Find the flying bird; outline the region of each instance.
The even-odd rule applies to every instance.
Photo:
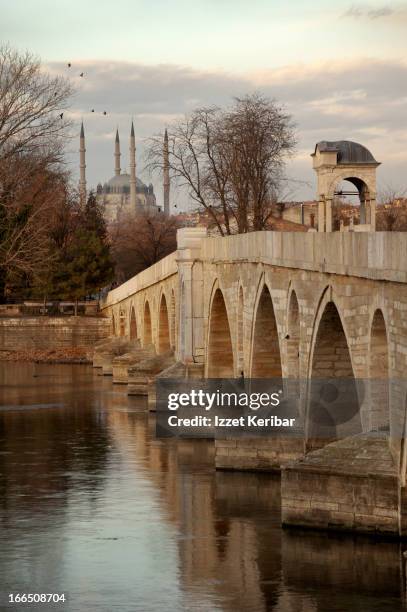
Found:
[[[62,120],[63,118],[64,113],[62,113],[64,112],[60,113],[60,115],[59,115]]]
[[[79,76],[81,77],[85,76],[84,75],[83,71],[82,74],[81,72]]]
[[[71,63],[69,63],[67,65],[69,69],[71,67]]]

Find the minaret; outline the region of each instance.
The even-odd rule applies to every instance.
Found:
[[[130,145],[129,149],[130,153],[130,200],[131,208],[134,212],[137,208],[136,191],[136,154],[135,137],[133,120],[131,124]]]
[[[120,163],[120,155],[121,157],[120,148],[120,143],[118,129],[116,130],[115,147],[115,151],[114,155],[115,159],[115,176],[119,176],[121,172]]]
[[[163,152],[163,179],[164,201],[164,213],[169,216],[170,213],[170,188],[169,165],[169,157],[168,136],[167,129],[165,129],[164,141]]]
[[[80,199],[81,203],[86,203],[86,170],[85,155],[86,151],[85,144],[85,140],[83,120],[81,124],[80,137],[80,147],[79,151],[80,155],[80,168],[79,191]]]

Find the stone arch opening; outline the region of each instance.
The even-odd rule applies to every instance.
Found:
[[[113,336],[117,335],[116,334],[116,329],[115,318],[113,314],[112,313],[111,322],[111,331]]]
[[[337,307],[333,301],[327,301],[317,331],[312,358],[311,377],[308,416],[308,447],[319,447],[335,440],[362,432],[360,413],[360,403],[347,339]]]
[[[129,328],[130,332],[130,339],[132,340],[137,338],[138,336],[137,327],[137,323],[134,306],[131,307],[130,322]]]
[[[184,357],[186,352],[185,339],[185,332],[187,323],[186,318],[186,297],[185,282],[182,282],[180,295],[179,310],[179,314],[180,336],[179,340],[180,342],[180,346],[178,350],[181,352],[181,356]]]
[[[150,306],[148,301],[145,302],[144,311],[143,334],[143,346],[147,346],[152,344],[152,326]]]
[[[300,330],[300,318],[299,305],[296,293],[292,290],[289,301],[288,313],[286,345],[287,365],[287,373],[289,378],[299,378],[299,365],[300,367],[299,356]]]
[[[244,374],[244,309],[244,304],[243,289],[240,285],[238,299],[237,322],[237,367],[239,375]]]
[[[218,287],[215,292],[212,303],[209,320],[208,359],[208,378],[232,378],[234,375],[234,368],[233,351],[229,323],[224,299],[221,291]]]
[[[370,222],[369,213],[370,215],[370,205],[371,197],[368,185],[364,180],[356,176],[350,176],[348,177],[343,177],[337,184],[334,190],[333,198],[334,206],[334,214],[336,217],[334,225],[334,229],[340,229],[340,220],[338,214],[340,205],[348,204],[356,206],[359,206],[359,219],[356,218],[360,224],[365,224]]]
[[[381,310],[377,309],[374,314],[372,322],[370,340],[369,363],[370,393],[371,426],[372,430],[389,431],[390,426],[389,407],[389,357],[387,333],[385,320]]]
[[[163,293],[160,301],[159,318],[158,341],[158,352],[163,353],[170,350],[171,346],[170,339],[170,334],[169,317],[166,298]]]
[[[270,293],[266,285],[264,285],[256,310],[254,328],[252,350],[252,357],[251,378],[263,378],[282,377],[281,359],[277,325],[272,301]]]
[[[400,446],[399,469],[399,478],[401,487],[405,488],[407,479],[407,447],[406,443],[407,431],[407,396],[406,394],[402,403],[402,407],[404,408],[404,417],[402,420],[402,427],[400,433]]]
[[[120,311],[119,316],[119,333],[120,337],[125,337],[126,327],[125,313],[122,311]]]

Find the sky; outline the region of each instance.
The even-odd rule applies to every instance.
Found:
[[[113,174],[113,145],[116,126],[121,134],[122,170],[128,169],[128,137],[131,121],[134,117],[137,146],[138,175],[148,183],[152,179],[159,203],[162,198],[161,179],[143,173],[143,139],[160,131],[196,107],[231,104],[233,97],[257,91],[275,99],[292,114],[296,127],[298,142],[296,154],[287,167],[287,175],[294,180],[289,193],[290,199],[312,199],[315,195],[316,183],[310,156],[317,141],[345,139],[360,142],[369,148],[381,165],[378,171],[379,191],[391,187],[402,191],[407,185],[407,3],[378,0],[367,2],[350,2],[346,0],[250,0],[117,0],[111,3],[104,0],[0,0],[0,40],[22,50],[28,49],[39,56],[50,72],[68,77],[77,89],[69,112],[78,135],[81,118],[85,123],[87,158],[87,177],[89,187],[108,180]],[[77,172],[78,145],[73,138],[69,146],[69,160],[75,177]],[[174,193],[185,206],[185,196]]]

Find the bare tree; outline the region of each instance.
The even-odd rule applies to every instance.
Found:
[[[124,216],[110,227],[110,237],[113,255],[116,265],[116,272],[117,280],[122,282],[150,266],[177,249],[176,232],[180,225],[177,217],[164,215],[163,213],[152,214],[147,213],[132,214]]]
[[[69,123],[63,116],[73,89],[65,79],[51,76],[42,71],[40,62],[29,53],[21,53],[3,45],[0,49],[0,292],[17,277],[24,275],[31,277],[40,274],[49,261],[49,231],[54,212],[67,193],[67,178],[61,164],[64,145]]]
[[[56,225],[57,210],[65,205],[68,190],[67,178],[64,174],[51,171],[42,161],[34,158],[19,159],[17,163],[13,156],[6,164],[0,163],[0,181],[7,186],[8,197],[0,200],[0,278],[3,288],[15,284],[18,279],[24,277],[33,281],[44,272],[51,262],[53,255],[50,251],[50,232]]]
[[[69,81],[60,77],[53,77],[43,71],[39,60],[29,52],[21,53],[11,48],[7,45],[2,45],[0,49],[0,157],[4,159],[19,154],[34,154],[44,156],[44,152],[51,153],[56,157],[60,154],[62,144],[70,124],[64,114],[73,91]]]
[[[221,235],[260,230],[266,228],[284,178],[284,166],[286,158],[293,153],[295,145],[294,129],[290,116],[272,100],[256,94],[235,99],[231,108],[223,109],[213,107],[195,110],[192,114],[176,124],[169,131],[169,167],[172,178],[179,184],[186,187],[193,202],[206,211]],[[147,166],[150,171],[163,171],[162,137],[158,134],[147,142]]]

